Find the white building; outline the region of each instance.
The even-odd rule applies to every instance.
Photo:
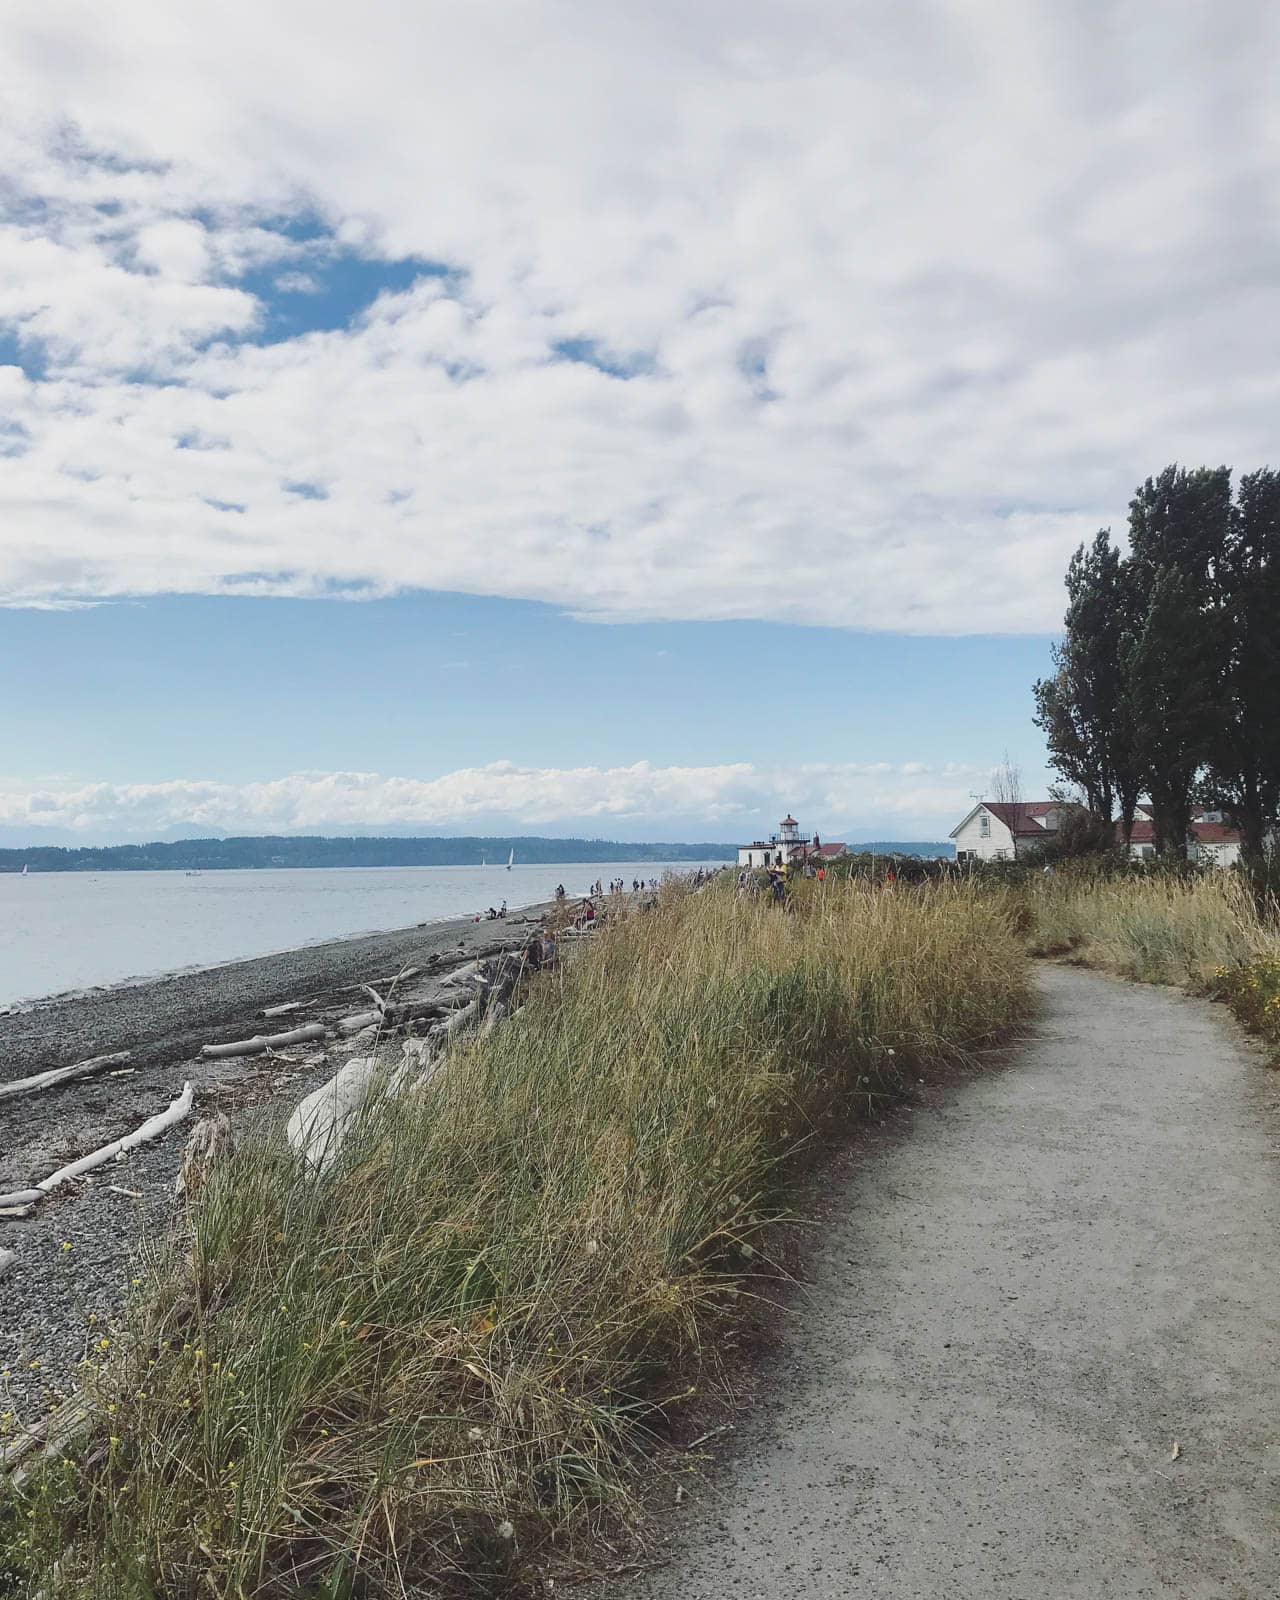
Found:
[[[1051,838],[1061,826],[1063,818],[1075,808],[1069,803],[1045,801],[1015,803],[980,801],[950,834],[955,845],[958,864],[1013,859]],[[1240,854],[1240,833],[1225,823],[1222,812],[1206,811],[1195,814],[1187,841],[1189,860],[1224,867],[1235,866]],[[1131,857],[1144,860],[1155,855],[1155,834],[1148,807],[1137,807],[1129,848]],[[1120,823],[1116,823],[1116,841],[1121,842]]]
[[[955,841],[957,863],[1013,859],[1030,848],[1043,843],[1057,832],[1064,816],[1074,809],[1070,804],[1051,801],[1017,802],[979,801],[949,836]]]
[[[800,835],[797,820],[789,814],[779,823],[779,831],[766,840],[758,840],[738,847],[738,866],[754,869],[798,865],[811,861],[816,865],[845,853],[846,847],[844,843],[821,844],[819,836],[814,834],[811,840]]]
[[[1241,834],[1227,824],[1221,811],[1204,811],[1196,814],[1191,823],[1187,843],[1188,859],[1199,864],[1229,867],[1236,865],[1240,858]],[[1136,811],[1129,846],[1130,857],[1141,859],[1153,858],[1155,854],[1155,832],[1149,809],[1139,806]],[[1119,842],[1120,829],[1117,823],[1117,837]]]

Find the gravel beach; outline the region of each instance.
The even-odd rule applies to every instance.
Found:
[[[436,976],[501,942],[518,942],[547,907],[534,905],[498,922],[457,919],[326,943],[134,984],[57,997],[0,1016],[0,1084],[101,1054],[130,1050],[124,1076],[101,1075],[0,1101],[0,1192],[30,1185],[65,1164],[127,1133],[164,1108],[191,1082],[197,1103],[189,1119],[156,1141],[56,1191],[28,1218],[0,1217],[0,1248],[17,1254],[0,1281],[0,1407],[29,1420],[73,1386],[75,1365],[115,1312],[130,1282],[130,1260],[145,1236],[175,1215],[174,1178],[193,1121],[214,1110],[285,1117],[302,1096],[333,1073],[361,1043],[333,1039],[266,1055],[208,1061],[199,1058],[201,1044],[241,1039],[314,1021],[329,1023],[369,1006],[363,983],[385,990],[388,981],[406,968],[431,968]],[[257,1015],[265,1007],[294,1001],[305,1003],[286,1018],[266,1022]]]

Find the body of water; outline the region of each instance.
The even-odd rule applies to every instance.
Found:
[[[561,882],[570,894],[581,894],[594,879],[657,877],[667,868],[663,863],[603,863],[460,867],[229,870],[189,874],[168,871],[0,874],[0,1005],[276,952],[315,942],[485,912],[505,899],[511,909],[549,899]],[[680,862],[672,870],[694,871],[698,863]]]

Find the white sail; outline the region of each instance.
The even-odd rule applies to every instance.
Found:
[[[27,864],[24,864],[21,875],[24,876],[28,875],[28,868]]]
[[[510,852],[509,859],[507,866],[508,872],[512,869],[514,862],[514,848],[512,848]]]

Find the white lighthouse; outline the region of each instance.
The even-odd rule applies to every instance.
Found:
[[[796,819],[789,812],[779,824],[778,832],[766,840],[757,840],[738,848],[739,867],[754,868],[784,867],[803,860],[809,850],[808,841],[801,836]]]

